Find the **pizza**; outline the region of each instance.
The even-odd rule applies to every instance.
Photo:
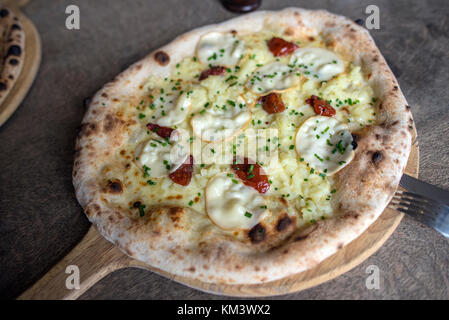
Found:
[[[326,12],[289,8],[281,11],[261,11],[191,31],[145,57],[104,86],[92,99],[81,125],[76,145],[73,180],[77,198],[89,219],[103,236],[129,256],[166,272],[207,282],[231,284],[253,284],[275,280],[310,269],[354,240],[378,218],[394,194],[410,153],[413,124],[412,114],[393,74],[367,31],[347,18]]]
[[[6,8],[2,8],[0,11],[0,57],[2,58],[2,62],[0,66],[0,105],[5,100],[18,78],[23,66],[25,51],[24,52],[25,44],[25,32],[24,32],[19,18],[10,10]]]

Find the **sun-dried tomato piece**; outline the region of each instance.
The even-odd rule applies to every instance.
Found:
[[[234,158],[234,164],[231,165],[231,167],[244,184],[255,189],[260,193],[265,193],[270,189],[270,184],[267,176],[263,169],[259,164],[255,163],[251,163],[247,158],[240,159]]]
[[[284,104],[279,94],[275,93],[270,93],[269,95],[263,96],[258,99],[258,102],[262,104],[262,108],[268,113],[271,114],[283,112],[286,109]]]
[[[188,159],[176,170],[168,175],[173,182],[183,186],[187,186],[190,182],[192,177],[193,171],[193,157],[191,154]]]
[[[271,38],[267,43],[269,49],[272,53],[273,55],[277,57],[286,55],[291,53],[297,49],[298,47],[295,43],[289,42],[281,38],[275,37]]]
[[[167,127],[160,126],[156,124],[148,123],[147,126],[148,129],[163,138],[170,138],[171,135],[174,130],[174,129]]]
[[[226,72],[226,68],[222,66],[214,66],[202,72],[199,77],[199,81],[201,81],[207,78],[212,75],[215,76],[220,75],[224,75]]]
[[[314,95],[312,95],[308,100],[307,98],[306,102],[313,107],[316,114],[323,116],[331,117],[335,115],[336,114],[336,110],[327,102]]]

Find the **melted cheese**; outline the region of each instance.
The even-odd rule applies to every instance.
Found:
[[[300,79],[299,74],[294,68],[290,68],[289,66],[279,62],[274,62],[266,65],[256,70],[249,80],[246,84],[246,87],[254,93],[262,95],[275,91],[278,92],[284,91],[293,87],[297,85]]]
[[[232,66],[238,63],[239,61],[244,55],[246,49],[243,41],[238,39],[230,33],[212,32],[201,37],[197,47],[197,56],[202,63],[207,65],[210,64],[224,66]]]
[[[212,106],[210,109],[204,109],[199,113],[193,116],[191,120],[191,124],[195,135],[204,141],[211,141],[215,142],[227,139],[234,136],[243,130],[250,120],[251,114],[243,98],[239,97],[234,105],[229,105],[224,109]]]
[[[311,79],[314,79],[318,81],[326,81],[343,72],[344,70],[344,65],[341,59],[334,53],[328,50],[320,48],[300,48],[293,53],[290,59],[290,65],[298,67],[305,76]]]
[[[253,189],[244,185],[241,181],[228,175],[223,173],[216,176],[210,179],[206,187],[206,211],[211,220],[220,227],[224,229],[249,229],[258,223],[264,216],[267,213],[266,204],[263,197],[259,193]]]
[[[189,94],[184,92],[182,95],[170,93],[168,94],[160,94],[154,97],[151,107],[155,110],[153,117],[155,123],[161,126],[171,127],[184,121],[189,112],[191,104],[190,98]]]
[[[189,155],[189,150],[188,145],[185,144],[185,139],[182,139],[180,134],[174,133],[169,143],[160,137],[154,137],[139,145],[136,149],[136,163],[143,171],[145,176],[153,177],[154,178],[167,177],[172,172],[176,171],[187,159]]]
[[[338,171],[348,164],[354,158],[354,152],[351,143],[353,139],[351,134],[348,130],[348,126],[331,117],[320,116],[316,116],[310,118],[302,124],[297,133],[296,138],[296,150],[299,156],[314,169],[322,173],[332,174]]]

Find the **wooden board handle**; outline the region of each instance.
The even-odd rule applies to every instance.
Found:
[[[43,300],[66,299],[76,299],[102,278],[112,272],[128,265],[129,258],[121,252],[109,242],[100,235],[94,227],[90,227],[89,231],[78,245],[35,284],[21,295],[17,299],[22,300],[38,299]],[[66,284],[67,279],[74,272],[66,273],[66,268],[71,265],[78,266],[79,270],[80,281],[79,282],[80,289],[67,289]]]

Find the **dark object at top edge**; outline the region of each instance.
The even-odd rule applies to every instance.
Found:
[[[259,8],[261,4],[261,0],[221,0],[222,3],[225,8],[230,11],[238,13],[245,13],[253,11]]]

